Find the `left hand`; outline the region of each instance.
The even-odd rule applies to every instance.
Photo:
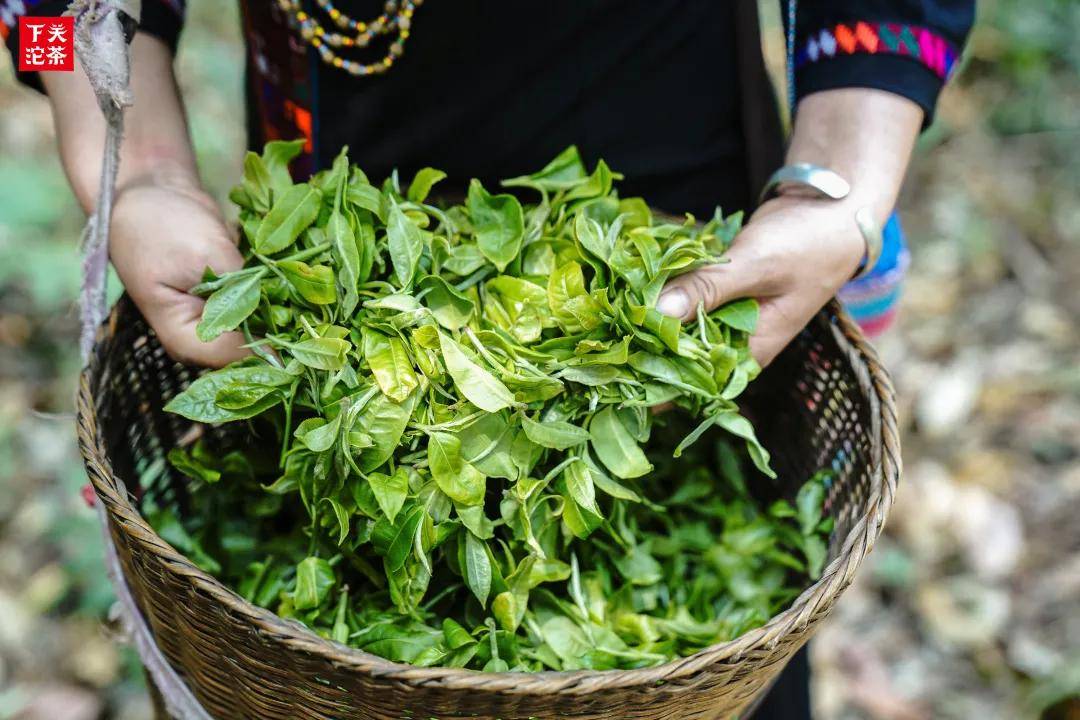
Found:
[[[850,202],[781,195],[762,204],[735,239],[726,256],[728,263],[705,267],[678,277],[667,284],[657,305],[657,310],[685,321],[694,318],[699,302],[709,311],[734,299],[752,296],[760,302],[760,317],[757,330],[749,342],[753,356],[763,367],[772,361],[822,307],[853,275],[864,257],[865,244],[854,218],[856,208]]]

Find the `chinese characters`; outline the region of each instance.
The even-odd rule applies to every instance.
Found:
[[[74,67],[73,36],[74,28],[74,17],[21,17],[19,21],[19,70],[23,72],[58,71],[72,71]]]

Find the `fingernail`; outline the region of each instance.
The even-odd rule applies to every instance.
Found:
[[[663,292],[657,302],[656,309],[663,314],[681,319],[686,317],[690,311],[690,299],[686,291],[681,288],[675,288]]]

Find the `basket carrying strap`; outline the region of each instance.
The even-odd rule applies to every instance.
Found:
[[[123,110],[133,103],[130,85],[130,60],[125,39],[125,24],[137,23],[140,16],[141,0],[73,0],[64,14],[75,17],[74,45],[76,53],[89,80],[107,124],[104,152],[95,211],[89,218],[82,235],[83,277],[80,298],[81,337],[80,346],[84,362],[92,349],[96,330],[106,316],[106,289],[109,223],[114,196],[123,126]]]
[[[74,44],[77,55],[94,91],[107,125],[106,137],[98,195],[94,213],[89,217],[82,235],[83,273],[80,300],[81,333],[80,348],[85,362],[92,349],[97,328],[105,320],[109,229],[123,130],[123,112],[133,101],[130,85],[130,57],[125,36],[125,24],[129,27],[140,18],[141,0],[73,0],[65,13],[75,18]],[[101,502],[97,506],[103,530],[107,572],[117,596],[121,623],[164,702],[165,709],[175,720],[212,720],[185,683],[163,656],[126,582]]]

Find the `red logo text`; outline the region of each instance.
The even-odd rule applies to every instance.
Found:
[[[74,17],[20,17],[18,21],[19,39],[19,47],[18,70],[24,72],[74,71],[74,47],[73,43],[74,25]]]

